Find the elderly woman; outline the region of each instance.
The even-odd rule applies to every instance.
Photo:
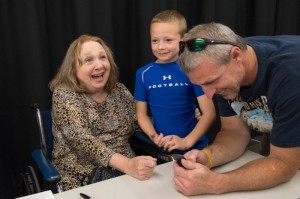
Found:
[[[64,190],[72,189],[81,185],[80,181],[96,167],[102,167],[111,170],[116,170],[129,175],[140,180],[145,180],[150,178],[156,165],[156,159],[149,156],[136,156],[128,143],[128,139],[132,134],[134,130],[134,124],[136,120],[134,99],[128,89],[122,84],[118,82],[118,68],[113,58],[113,54],[110,49],[101,38],[87,35],[82,35],[71,44],[60,68],[54,79],[50,83],[50,88],[53,93],[52,100],[53,131],[54,137],[53,163],[60,173],[62,177],[61,184]]]

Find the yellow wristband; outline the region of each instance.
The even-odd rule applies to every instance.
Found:
[[[205,149],[202,149],[202,153],[203,151],[206,155],[207,156],[210,168],[212,168],[213,164],[212,156],[210,152],[207,148],[203,148]]]

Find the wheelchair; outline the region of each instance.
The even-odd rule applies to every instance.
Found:
[[[36,165],[38,171],[36,171],[33,166],[28,166],[21,176],[23,182],[26,195],[37,193],[43,191],[50,190],[54,193],[62,192],[63,190],[62,186],[59,183],[61,176],[51,162],[52,158],[53,142],[52,125],[52,121],[51,110],[47,110],[41,111],[38,103],[32,104],[32,108],[35,112],[36,121],[38,129],[40,140],[40,148],[35,150],[30,153]],[[136,154],[137,155],[149,155],[153,157],[157,158],[157,163],[160,164],[168,162],[173,160],[170,154],[158,147],[141,131],[137,129],[128,141],[130,145]]]
[[[59,182],[61,178],[60,174],[58,172],[51,162],[52,158],[53,141],[52,128],[52,123],[51,110],[41,111],[38,103],[32,104],[32,108],[35,112],[36,121],[38,129],[40,140],[40,148],[32,151],[31,155],[34,161],[36,167],[30,165],[26,168],[24,172],[21,173],[22,182],[24,191],[28,195],[36,193],[43,191],[50,190],[54,193],[62,192],[63,190]],[[37,168],[37,172],[35,168]]]

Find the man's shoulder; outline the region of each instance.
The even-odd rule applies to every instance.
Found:
[[[292,44],[295,44],[295,42],[300,41],[300,35],[275,35],[273,36],[252,36],[246,37],[244,38],[248,44],[258,43],[261,44],[267,43],[266,44],[270,43],[274,45]]]

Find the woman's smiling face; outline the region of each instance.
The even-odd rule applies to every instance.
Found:
[[[78,79],[80,83],[86,90],[88,94],[92,95],[99,92],[103,92],[109,77],[110,71],[111,66],[106,53],[103,47],[98,42],[92,41],[86,41],[82,46],[80,54],[80,58],[82,62],[82,65],[77,65],[76,70],[76,74]]]

